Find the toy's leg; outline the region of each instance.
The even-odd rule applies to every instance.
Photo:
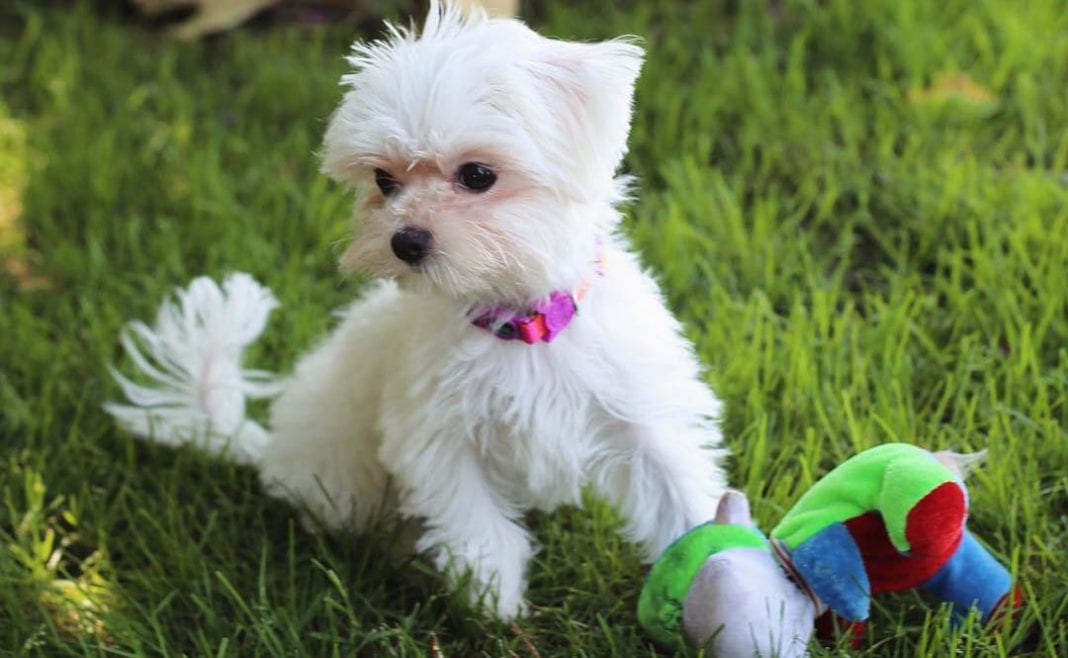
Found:
[[[1013,591],[1010,573],[969,533],[965,532],[959,548],[934,576],[920,587],[954,606],[954,621],[962,621],[973,607],[978,610],[983,621],[987,621],[1005,600],[1013,607],[1018,604],[1018,595]]]
[[[862,555],[852,535],[843,523],[833,523],[795,547],[789,556],[794,567],[820,600],[844,618],[854,622],[867,620],[870,610],[871,586]],[[778,552],[782,546],[776,546]]]

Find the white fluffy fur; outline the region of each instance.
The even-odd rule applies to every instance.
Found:
[[[268,373],[241,369],[243,349],[259,336],[277,302],[271,293],[245,274],[236,274],[227,279],[222,289],[208,278],[199,278],[177,294],[175,302],[166,301],[161,307],[153,330],[141,322],[131,322],[121,336],[122,345],[141,373],[153,381],[154,387],[136,384],[112,369],[112,373],[133,406],[110,404],[104,406],[129,431],[172,446],[193,441],[216,453],[229,448],[231,458],[246,463],[256,461],[267,441],[267,431],[245,416],[245,399],[272,397],[281,390]]]
[[[424,522],[418,543],[450,577],[470,569],[475,590],[489,589],[489,609],[505,619],[522,611],[526,568],[535,547],[521,520],[524,510],[579,503],[583,487],[590,487],[622,511],[626,532],[650,560],[691,525],[710,519],[723,486],[717,400],[700,378],[698,363],[651,279],[615,232],[621,184],[613,177],[626,148],[633,85],[640,67],[642,50],[626,40],[584,45],[544,39],[515,20],[468,16],[434,3],[422,34],[394,27],[387,41],[354,46],[348,92],[327,128],[323,169],[338,180],[367,189],[373,168],[387,169],[402,186],[396,195],[362,194],[358,235],[342,261],[382,279],[346,311],[340,327],[301,361],[271,409],[270,432],[252,456],[269,491],[307,507],[332,526],[359,527],[383,507]],[[245,424],[242,394],[259,392],[240,371],[240,348],[253,336],[213,317],[229,308],[251,308],[257,330],[273,303],[266,291],[230,280],[223,300],[165,311],[154,332],[136,328],[157,363],[173,363],[154,391],[125,382],[123,388],[137,408],[111,406],[119,420],[136,433],[168,443],[180,439],[179,419],[194,427],[206,419],[216,433]],[[550,345],[503,341],[470,324],[472,305],[525,304],[556,289],[574,289],[586,280],[591,284],[575,319]],[[416,269],[391,254],[390,237],[399,227],[418,227],[433,233],[433,253]],[[499,175],[495,186],[479,195],[461,187],[454,176],[459,165],[472,160],[490,165]],[[193,299],[205,284],[198,280],[181,298]],[[136,364],[152,374],[153,366],[132,350]],[[603,275],[598,275],[597,254],[604,256]]]

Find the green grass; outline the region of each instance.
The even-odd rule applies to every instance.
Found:
[[[765,528],[825,470],[862,447],[896,439],[961,450],[989,448],[990,460],[972,478],[972,527],[1013,570],[1030,602],[1014,630],[1001,635],[949,631],[946,614],[914,594],[881,598],[863,656],[1068,655],[1068,69],[1068,15],[1060,1],[799,0],[680,3],[661,2],[538,2],[536,28],[571,39],[641,34],[649,50],[627,168],[641,178],[640,196],[628,210],[627,230],[662,281],[725,402],[732,482],[749,493]],[[283,371],[331,324],[330,311],[352,297],[361,284],[340,280],[334,263],[347,233],[349,199],[315,171],[318,141],[335,101],[351,27],[249,29],[200,44],[172,43],[103,9],[16,0],[0,8],[0,246],[7,273],[0,276],[0,649],[17,655],[600,656],[658,654],[634,621],[642,574],[635,552],[612,532],[618,521],[604,506],[532,518],[543,547],[531,570],[532,615],[512,626],[485,621],[448,595],[425,561],[388,559],[389,527],[363,536],[318,536],[299,529],[292,510],[261,495],[254,473],[195,454],[146,445],[116,430],[99,407],[117,393],[105,366],[120,359],[116,335],[125,319],[150,317],[164,293],[198,275],[247,270],[276,291],[284,305],[252,359],[257,366]]]

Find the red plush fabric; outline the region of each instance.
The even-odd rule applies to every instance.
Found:
[[[914,555],[927,555],[947,559],[955,552],[961,541],[967,514],[966,494],[960,484],[954,481],[944,483],[935,489],[920,501],[909,513],[907,518],[906,535],[911,547],[910,553]]]
[[[845,524],[857,545],[863,558],[873,594],[906,590],[918,586],[931,578],[956,550],[962,538],[966,514],[966,503],[964,491],[957,482],[946,482],[921,499],[907,516],[906,536],[910,544],[908,555],[899,553],[890,540],[881,516],[878,512],[872,512],[847,520]]]

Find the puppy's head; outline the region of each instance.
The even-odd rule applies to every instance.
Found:
[[[479,301],[526,301],[555,289],[573,286],[589,274],[598,236],[609,231],[616,214],[607,211],[620,195],[614,175],[625,152],[634,82],[641,66],[642,50],[630,42],[574,43],[542,38],[518,21],[463,14],[451,6],[433,2],[422,33],[392,26],[387,40],[356,44],[348,60],[355,70],[341,79],[350,88],[331,120],[325,138],[323,170],[339,181],[368,189],[361,200],[361,227],[341,263],[419,290]]]

